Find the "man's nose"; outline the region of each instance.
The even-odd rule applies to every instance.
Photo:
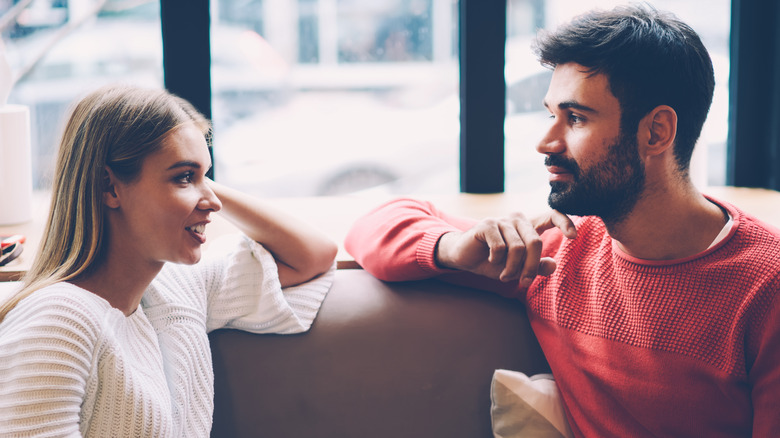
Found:
[[[564,152],[566,148],[562,133],[560,132],[560,128],[557,123],[552,123],[545,134],[537,144],[536,149],[539,153],[547,155],[556,154],[560,154]]]

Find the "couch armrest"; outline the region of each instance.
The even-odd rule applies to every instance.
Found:
[[[361,270],[338,270],[333,285],[309,333],[297,335],[256,335],[233,330],[220,330],[211,334],[215,376],[215,410],[212,437],[365,437],[380,438],[449,437],[492,437],[490,418],[490,385],[493,371],[498,368],[518,370],[531,374],[548,371],[547,364],[531,331],[523,306],[518,302],[488,293],[450,285],[434,280],[386,284]]]

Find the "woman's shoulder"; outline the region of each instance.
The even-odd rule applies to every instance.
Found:
[[[8,335],[12,332],[22,336],[43,335],[49,336],[76,335],[97,339],[107,316],[112,315],[115,311],[106,300],[92,293],[67,282],[59,282],[33,292],[22,300],[8,313],[0,326],[0,335]]]

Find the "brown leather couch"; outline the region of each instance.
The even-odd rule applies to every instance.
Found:
[[[386,284],[360,269],[338,270],[333,285],[310,331],[299,335],[257,335],[231,330],[219,330],[211,334],[215,376],[215,409],[212,437],[327,438],[467,438],[492,437],[490,413],[490,385],[494,369],[503,368],[534,374],[548,371],[545,359],[530,329],[524,309],[519,302],[488,293],[455,286],[434,280]]]

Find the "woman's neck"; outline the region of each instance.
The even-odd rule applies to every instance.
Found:
[[[126,316],[130,316],[138,307],[145,291],[151,282],[163,267],[162,263],[153,265],[139,266],[139,264],[123,263],[112,263],[108,259],[89,274],[77,277],[72,283],[107,300],[111,306],[123,312]]]

